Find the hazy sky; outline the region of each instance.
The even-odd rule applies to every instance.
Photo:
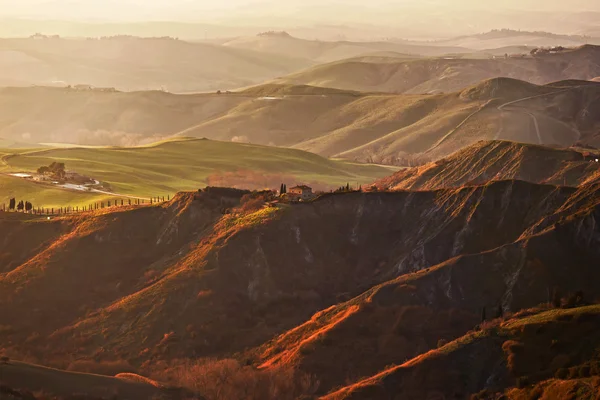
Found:
[[[435,38],[475,33],[502,28],[551,31],[556,33],[585,34],[600,32],[600,0],[497,0],[490,4],[492,0],[118,0],[0,0],[0,18],[21,18],[84,22],[127,22],[154,21],[195,22],[226,28],[230,31],[216,31],[206,27],[201,28],[201,33],[193,33],[194,37],[204,36],[205,29],[209,37],[247,34],[269,29],[288,30],[303,37],[320,38],[338,34],[350,37],[378,38],[382,37]],[[5,19],[4,25],[0,19],[0,36],[21,36],[39,32],[72,36],[94,36],[110,34],[169,35],[186,38],[191,35],[170,28],[154,27],[155,31],[141,32],[130,27],[109,28],[102,30],[53,24],[10,22]]]
[[[383,9],[410,10],[419,14],[444,10],[451,12],[475,8],[482,11],[504,9],[521,9],[545,11],[600,11],[600,0],[509,0],[495,1],[493,7],[485,0],[331,0],[153,0],[0,0],[0,16],[11,16],[78,19],[127,20],[164,19],[200,20],[204,21],[214,18],[222,18],[249,15],[268,15],[277,18],[279,12],[287,16],[295,11],[310,14],[310,9],[326,7],[330,4],[341,5],[341,11],[351,12],[364,11],[374,15]],[[329,15],[334,22],[336,15]]]

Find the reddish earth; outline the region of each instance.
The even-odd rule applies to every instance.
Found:
[[[586,371],[596,360],[598,308],[547,309],[554,292],[563,297],[581,291],[585,298],[569,308],[599,299],[600,185],[595,167],[580,150],[560,150],[503,142],[479,143],[434,165],[401,172],[382,185],[420,190],[408,191],[328,194],[306,204],[255,209],[239,207],[244,191],[210,188],[194,193],[182,193],[168,203],[156,206],[43,220],[14,214],[0,214],[0,230],[8,234],[0,241],[0,338],[3,354],[63,369],[86,360],[102,363],[121,362],[143,374],[156,373],[156,368],[207,357],[234,358],[246,365],[266,370],[291,367],[319,379],[318,394],[331,399],[452,398],[505,395],[516,400],[535,391],[545,393],[596,386],[595,375]],[[583,376],[555,378],[560,368],[583,368]],[[569,337],[586,337],[585,345],[566,343]],[[551,178],[566,175],[567,187]],[[486,320],[499,319],[480,325],[484,308]]]
[[[375,183],[380,190],[427,190],[468,185],[479,185],[492,181],[515,179],[537,183],[544,183],[561,186],[578,186],[598,177],[600,170],[600,164],[594,160],[600,159],[600,152],[594,149],[574,148],[569,149],[555,148],[505,141],[480,141],[455,153],[448,157],[416,168],[406,168]]]

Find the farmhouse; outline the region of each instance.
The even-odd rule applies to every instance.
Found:
[[[297,201],[298,200],[306,201],[312,199],[314,195],[312,188],[305,185],[299,185],[289,189],[286,194],[289,199]]]
[[[92,85],[86,84],[78,84],[71,87],[75,90],[82,91],[89,91],[93,89]]]

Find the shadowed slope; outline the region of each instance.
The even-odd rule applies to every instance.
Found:
[[[376,373],[390,364],[400,364],[414,357],[416,361],[428,357],[427,352],[436,348],[440,340],[452,340],[463,335],[481,321],[482,308],[486,307],[488,319],[493,319],[501,306],[502,313],[529,308],[548,301],[548,288],[559,288],[560,293],[566,294],[581,290],[590,298],[596,298],[600,293],[595,281],[600,277],[594,267],[600,254],[594,244],[599,232],[593,227],[598,218],[598,195],[592,206],[576,216],[570,215],[556,225],[560,212],[534,234],[528,232],[514,242],[504,239],[507,244],[484,252],[463,249],[463,255],[414,273],[407,274],[378,286],[351,300],[315,314],[311,320],[265,344],[257,356],[268,367],[291,364],[322,377],[324,388],[337,387],[350,377],[355,379]],[[424,366],[418,379],[408,371],[404,384],[382,390],[376,387],[355,398],[393,398],[394,393],[417,399],[435,391],[452,396],[460,386],[461,399],[486,388],[486,381],[501,361],[493,359],[500,354],[483,350],[463,366],[473,372],[472,378],[461,379],[455,383],[454,367],[447,371],[444,364],[435,368]],[[489,230],[506,232],[506,228],[498,228],[492,220],[486,220],[484,229],[477,229],[479,219],[476,212],[468,224],[455,238],[467,237],[478,232],[483,236]],[[426,254],[436,253],[440,247],[428,247]],[[503,388],[515,384],[505,380]],[[472,368],[474,362],[480,367]]]
[[[598,360],[594,350],[600,341],[597,330],[600,323],[600,310],[597,305],[566,310],[533,310],[502,321],[498,320],[478,332],[472,332],[438,349],[427,352],[401,365],[392,367],[374,376],[339,390],[322,398],[329,400],[352,399],[391,399],[400,394],[406,399],[420,399],[440,394],[462,398],[471,395],[480,395],[474,398],[491,399],[504,392],[509,399],[521,399],[541,396],[545,399],[594,398],[600,391]],[[575,337],[586,337],[585,341],[571,340]],[[518,384],[523,388],[512,388]],[[555,374],[560,375],[558,379],[554,378]]]
[[[149,380],[145,383],[113,377],[64,371],[13,361],[0,365],[0,377],[3,385],[33,392],[41,392],[47,395],[59,396],[68,398],[74,395],[79,396],[83,399],[99,399],[111,397],[130,399],[147,399],[158,398],[173,399],[182,398],[175,392],[170,392],[157,383]]]

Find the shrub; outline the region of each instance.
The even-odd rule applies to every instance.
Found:
[[[241,198],[239,210],[245,213],[254,212],[260,210],[263,206],[265,202],[264,198],[261,196],[257,197],[250,194],[246,194]]]
[[[586,303],[584,299],[584,296],[582,291],[578,291],[574,293],[573,293],[562,299],[561,303],[561,307],[564,308],[574,308],[579,306],[586,305]]]
[[[525,347],[523,343],[511,340],[508,340],[504,342],[502,346],[503,350],[507,353],[521,353],[524,351]]]
[[[563,380],[565,380],[568,378],[569,374],[569,370],[565,368],[560,368],[556,371],[555,376],[555,378]]]
[[[523,343],[511,340],[508,340],[503,343],[502,348],[506,355],[507,361],[507,366],[511,372],[515,375],[520,375],[520,370],[519,365],[520,365],[519,361],[521,358],[525,348]]]
[[[572,367],[570,368],[569,369],[569,376],[568,374],[569,379],[575,379],[579,377],[579,372],[577,367]]]
[[[529,400],[537,400],[541,398],[543,394],[544,390],[540,386],[536,386],[529,394]]]
[[[257,400],[268,399],[291,400],[297,399],[303,396],[313,396],[318,388],[318,382],[312,377],[289,368],[279,369],[270,369],[258,370],[252,367],[241,365],[238,361],[230,359],[223,360],[203,360],[195,362],[189,362],[184,365],[176,367],[173,376],[174,384],[187,388],[199,394],[208,400],[225,400],[234,399]]]
[[[591,374],[590,375],[591,370],[589,365],[582,365],[579,369],[579,377],[581,378],[585,378],[590,376]]]

